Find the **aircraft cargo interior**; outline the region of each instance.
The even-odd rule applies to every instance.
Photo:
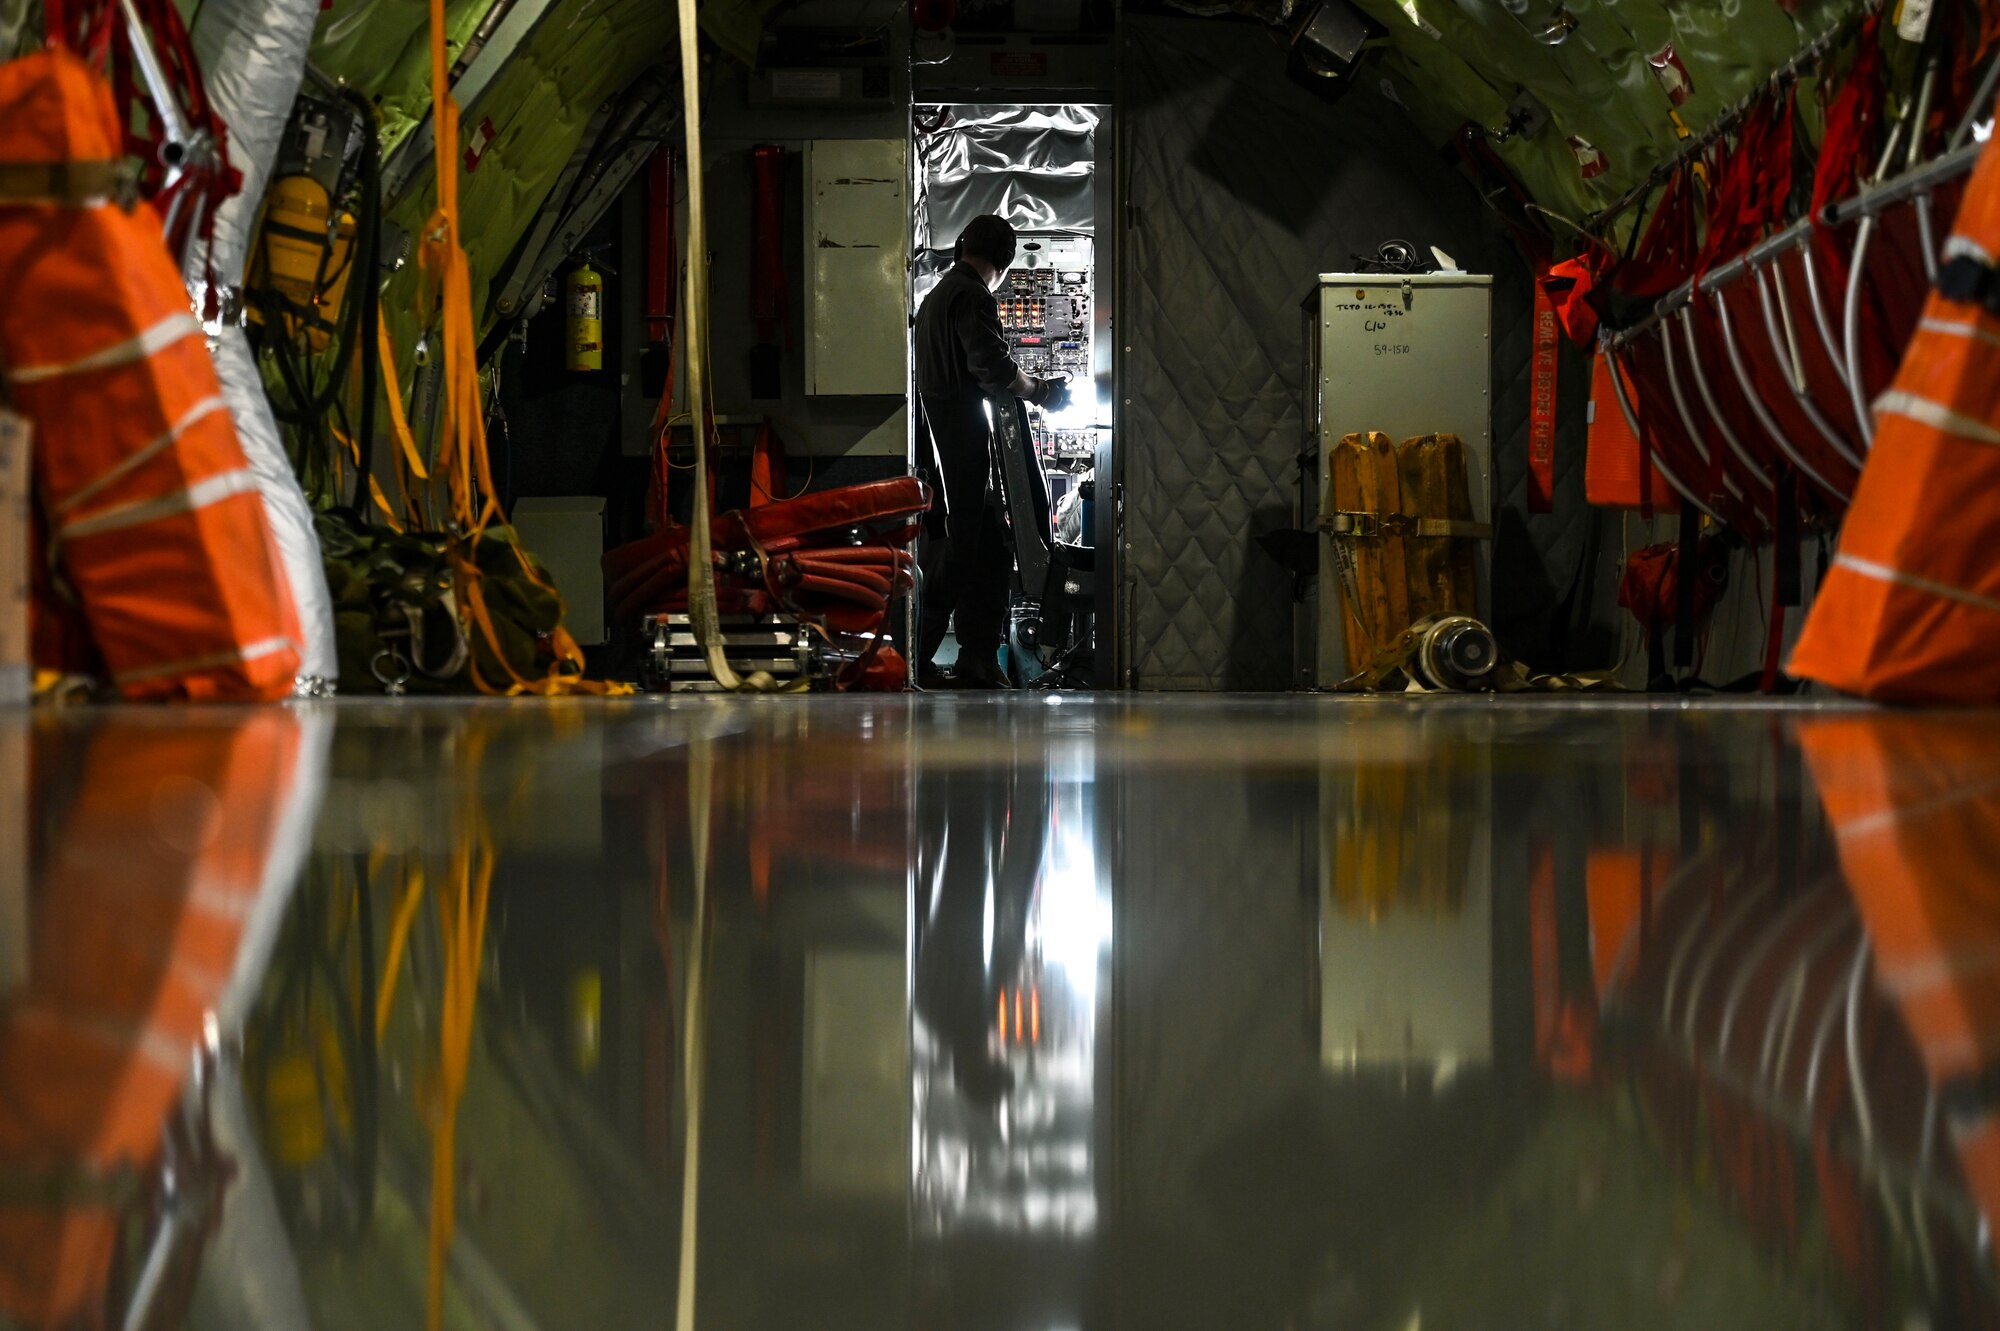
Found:
[[[1671,1331],[2000,1331],[2000,5],[1991,0],[0,0],[0,1331],[625,1331]]]

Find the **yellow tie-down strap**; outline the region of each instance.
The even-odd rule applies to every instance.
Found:
[[[129,209],[135,199],[138,181],[136,166],[123,161],[94,160],[41,163],[0,162],[0,203],[84,207],[114,203]]]
[[[1318,524],[1320,530],[1334,536],[1359,538],[1408,536],[1438,538],[1493,539],[1493,526],[1489,523],[1465,520],[1341,510],[1322,514]]]

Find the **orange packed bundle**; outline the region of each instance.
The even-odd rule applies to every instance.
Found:
[[[122,135],[110,86],[76,56],[53,49],[0,64],[0,291],[0,364],[6,396],[34,425],[34,474],[63,592],[74,596],[105,669],[126,698],[273,699],[290,694],[299,661],[297,614],[254,479],[239,443],[202,331],[154,211],[120,199]],[[42,666],[69,669],[77,662],[43,660]]]
[[[1790,673],[1866,697],[1911,703],[1990,704],[2000,700],[2000,572],[1991,555],[2000,531],[2000,510],[1989,500],[2000,480],[2000,278],[1991,257],[2000,247],[2000,154],[1994,142],[1982,152],[1943,254],[1938,280],[1890,390],[1875,401],[1876,435],[1841,533],[1835,564],[1819,592],[1789,664]]]

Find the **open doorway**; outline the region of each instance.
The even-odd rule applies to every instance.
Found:
[[[1098,222],[1109,187],[1097,172],[1105,108],[1090,104],[920,103],[913,108],[911,161],[913,212],[911,309],[915,309],[953,263],[956,239],[972,217],[991,213],[1008,219],[1019,237],[1016,258],[996,295],[1010,354],[1024,374],[1069,379],[1069,403],[1056,410],[1027,406],[1022,440],[1032,448],[1030,469],[1042,492],[1033,502],[1011,493],[1007,507],[1018,554],[1024,540],[1049,542],[1058,568],[1091,566],[1097,541],[1098,478],[1112,476],[1112,377],[1109,246],[1100,243]],[[1018,575],[1002,663],[1018,685],[1097,687],[1102,616],[1091,578],[1054,578],[1043,588]],[[950,660],[956,640],[948,638],[938,662]],[[1025,575],[1031,566],[1025,556],[1016,566]]]

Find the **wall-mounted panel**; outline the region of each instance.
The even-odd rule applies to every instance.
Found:
[[[901,395],[907,388],[908,299],[907,290],[908,229],[906,143],[900,139],[811,140],[805,147],[807,276],[809,285],[805,310],[807,392],[817,396]]]

